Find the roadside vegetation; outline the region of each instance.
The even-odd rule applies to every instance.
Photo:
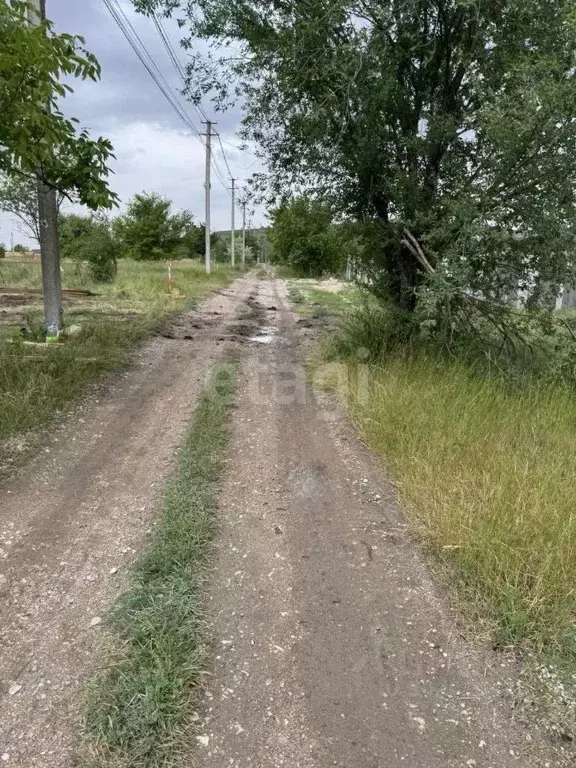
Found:
[[[171,317],[190,308],[212,290],[229,282],[235,274],[229,267],[220,266],[210,276],[206,275],[202,264],[196,261],[177,261],[172,268],[172,289],[168,285],[168,268],[165,262],[137,262],[123,259],[118,264],[118,273],[113,283],[94,283],[89,265],[70,261],[63,264],[64,289],[81,289],[90,291],[93,295],[65,291],[65,308],[68,332],[73,331],[64,343],[51,346],[37,345],[44,337],[40,288],[40,264],[0,262],[0,418],[0,475],[7,472],[38,443],[41,428],[46,425],[103,374],[113,372],[128,361],[138,342],[168,322]]]
[[[290,290],[301,313],[318,304],[339,320],[339,330],[325,338],[313,364],[316,383],[339,394],[366,444],[378,455],[396,483],[402,508],[412,529],[452,576],[474,630],[492,638],[495,648],[529,651],[535,658],[560,668],[572,687],[576,659],[576,597],[573,584],[576,567],[576,521],[574,517],[573,478],[576,472],[574,378],[557,373],[564,366],[522,367],[517,359],[505,370],[478,359],[471,350],[455,357],[425,344],[408,349],[394,338],[393,315],[366,291],[348,289],[336,295],[314,289],[305,281],[293,281]],[[574,734],[573,724],[563,722],[563,732]]]
[[[76,764],[85,768],[155,768],[181,765],[194,738],[193,705],[205,673],[209,646],[201,608],[201,596],[207,556],[216,526],[216,485],[222,468],[228,435],[228,415],[233,402],[235,383],[234,364],[217,368],[211,384],[201,399],[192,425],[181,449],[178,468],[165,489],[161,518],[145,551],[136,563],[129,588],[114,610],[110,625],[116,653],[105,672],[94,682],[89,697],[83,742]]]

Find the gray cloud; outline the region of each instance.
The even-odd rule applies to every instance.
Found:
[[[78,34],[85,38],[87,49],[96,55],[103,70],[100,83],[73,81],[74,92],[63,101],[63,111],[75,117],[94,134],[107,136],[114,142],[117,160],[111,165],[113,170],[112,185],[124,203],[134,194],[143,190],[156,191],[172,199],[176,208],[190,208],[198,221],[203,219],[204,149],[199,139],[191,134],[164,98],[136,56],[101,0],[47,0],[47,15],[54,23],[57,31]],[[132,12],[130,4],[122,0],[122,4],[135,28],[169,84],[176,90],[180,84],[161,41],[151,21]],[[213,180],[213,226],[218,229],[228,229],[230,217],[230,198],[215,174]],[[253,156],[225,145],[227,158],[232,172],[241,182],[260,167]],[[238,145],[235,133],[240,120],[240,110],[214,116],[222,139]],[[165,21],[165,28],[183,63],[186,55],[178,45],[181,33],[173,22]],[[0,241],[9,241],[10,231],[17,229],[7,217],[0,215]],[[201,131],[200,117],[189,104],[184,103],[187,112]],[[219,167],[227,173],[216,143],[216,157]],[[255,220],[258,225],[264,222],[264,212],[258,209]],[[208,116],[213,112],[207,102],[203,106]]]

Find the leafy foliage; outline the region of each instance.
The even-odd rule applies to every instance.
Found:
[[[230,245],[228,239],[217,235],[213,243],[211,239],[211,258],[217,263],[225,263],[230,262],[231,258]]]
[[[28,4],[19,0],[0,0],[0,110],[2,117],[0,124],[0,171],[9,174],[17,173],[32,176],[39,174],[48,184],[68,193],[74,192],[83,203],[94,209],[113,205],[117,197],[110,191],[107,181],[107,164],[112,154],[112,146],[106,138],[92,140],[86,130],[77,131],[76,120],[65,117],[57,102],[73,89],[60,80],[72,77],[97,81],[101,70],[95,58],[83,48],[83,38],[66,34],[55,35],[51,22],[47,21],[38,26],[29,25],[29,14],[33,12]]]
[[[196,100],[209,91],[220,108],[242,98],[245,110],[243,137],[258,142],[271,172],[257,181],[260,190],[274,195],[307,189],[331,201],[343,216],[364,222],[364,268],[376,290],[391,297],[397,307],[411,314],[416,308],[423,283],[436,296],[436,306],[444,312],[462,291],[479,292],[497,301],[519,287],[530,294],[553,293],[571,272],[575,225],[576,131],[576,95],[575,80],[576,20],[570,0],[387,0],[272,0],[264,5],[254,0],[135,0],[135,6],[146,13],[156,6],[179,15],[190,31],[185,42],[193,58],[188,70],[190,96]],[[210,40],[207,57],[195,40]]]
[[[193,259],[205,254],[205,225],[196,225],[190,216],[189,221],[186,226],[183,234],[181,248],[181,253],[183,257]]]
[[[330,207],[320,202],[301,197],[276,209],[272,214],[273,225],[268,235],[273,247],[273,258],[280,263],[290,266],[297,275],[320,276],[325,273],[331,273],[338,270],[341,265],[342,253],[341,244],[338,231],[332,223],[332,216]]]
[[[138,260],[157,260],[174,258],[180,245],[185,242],[188,249],[192,241],[196,247],[197,233],[192,230],[193,224],[192,215],[188,212],[171,214],[171,202],[155,193],[136,194],[129,204],[127,212],[116,220],[114,229],[123,249],[123,255]]]
[[[10,214],[18,220],[20,230],[23,234],[37,242],[40,242],[40,229],[38,209],[38,183],[35,177],[16,174],[11,176],[5,175],[0,177],[0,210]],[[63,192],[57,192],[57,203],[59,207],[65,196]]]
[[[117,270],[117,259],[118,245],[112,235],[110,222],[104,216],[83,216],[75,214],[61,214],[59,221],[60,251],[63,258],[88,262],[92,278],[97,282],[110,282],[114,280]]]

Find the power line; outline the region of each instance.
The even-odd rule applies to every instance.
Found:
[[[182,80],[185,80],[185,71],[175,52],[173,47],[161,22],[155,13],[151,13],[151,17],[158,33],[177,73]]]
[[[200,138],[200,133],[190,118],[185,112],[175,96],[147,50],[144,44],[119,5],[116,0],[104,0],[104,4],[121,30],[140,61],[168,102],[183,122],[194,134]]]
[[[223,158],[225,163],[229,178],[230,177],[234,176],[233,175],[230,169],[230,167],[227,159],[225,153],[222,141],[220,135],[218,135],[218,139]]]
[[[186,73],[170,39],[161,21],[158,17],[156,13],[152,13],[151,16],[157,32],[167,52],[173,66],[185,89],[186,87]],[[218,140],[223,159],[225,164],[228,177],[233,176],[230,168],[222,142],[221,137],[217,135]],[[200,104],[198,105],[193,103],[192,105],[200,117],[203,122],[208,121],[208,117]],[[216,157],[212,154],[212,160],[216,171],[217,164]],[[221,169],[217,168],[217,176],[224,175]],[[223,179],[219,179],[224,183]]]
[[[117,0],[104,0],[104,4],[117,24],[140,61],[167,101],[185,125],[199,140],[204,147],[204,142],[202,136],[190,117],[186,112],[146,47],[144,43]],[[159,19],[153,14],[153,20],[157,31],[167,51],[171,61],[178,75],[185,86],[185,72]],[[214,155],[211,156],[211,163],[218,180],[230,196],[225,172],[220,168]],[[198,113],[205,116],[204,110],[193,105]],[[229,171],[229,165],[222,149],[224,160]]]
[[[186,72],[161,21],[155,13],[152,13],[152,18],[156,29],[161,39],[171,61],[177,74],[182,81],[185,88],[186,86]],[[200,104],[191,103],[203,122],[208,121],[208,116]]]
[[[162,42],[170,60],[185,89],[186,86],[186,74],[172,43],[161,21],[154,12],[151,16],[156,30]],[[228,187],[225,173],[219,166],[215,155],[211,153],[211,163],[215,173],[220,182],[228,192]],[[191,104],[203,122],[208,122],[208,117],[200,105]],[[229,172],[229,166],[226,158],[223,154],[227,169]],[[220,137],[214,133],[218,138],[221,146]]]

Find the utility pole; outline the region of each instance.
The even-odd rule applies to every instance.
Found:
[[[210,232],[211,224],[210,220],[211,214],[211,147],[212,127],[213,123],[210,121],[206,121],[206,132],[205,136],[206,142],[206,165],[205,188],[205,265],[207,274],[211,274],[211,247]]]
[[[245,267],[246,259],[246,208],[247,204],[246,201],[242,201],[243,219],[242,242],[242,263]]]
[[[231,178],[232,185],[231,188],[231,264],[233,268],[235,265],[235,190],[236,192],[235,184],[236,178]]]
[[[42,279],[45,322],[47,341],[56,341],[60,334],[62,326],[62,295],[59,250],[58,223],[58,208],[56,190],[43,181],[41,168],[38,174],[38,199]],[[30,0],[31,7],[28,15],[29,23],[33,26],[40,26],[46,18],[45,0]]]

